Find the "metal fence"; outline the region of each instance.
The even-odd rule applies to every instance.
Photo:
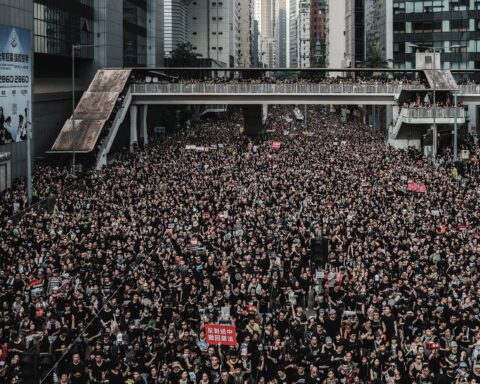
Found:
[[[478,95],[480,94],[480,85],[459,85],[459,93],[460,95],[464,94],[463,95],[467,94]]]
[[[133,84],[132,94],[155,94],[159,93],[168,94],[270,94],[374,94],[395,94],[400,92],[405,89],[415,89],[424,88],[423,86],[406,84],[405,85],[395,84],[326,84],[308,83],[304,84],[300,83],[287,84],[253,83],[239,83],[219,84],[199,83],[185,84],[181,83],[163,84]]]
[[[466,115],[465,110],[461,107],[448,107],[444,108],[408,108],[402,109],[402,113],[404,117],[409,118],[423,118],[427,119],[438,118],[449,118],[453,119],[456,118],[463,119]]]

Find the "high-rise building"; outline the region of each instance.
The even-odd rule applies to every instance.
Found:
[[[188,11],[189,35],[189,39],[195,50],[202,58],[215,60],[227,67],[239,67],[240,33],[239,25],[240,9],[239,1],[202,1],[198,0],[190,2]]]
[[[299,0],[288,0],[287,11],[288,11],[287,20],[288,23],[287,27],[288,31],[287,50],[287,61],[288,67],[292,68],[296,68],[299,66],[298,61],[298,54],[299,50],[298,41],[299,40],[298,33],[298,22]]]
[[[346,6],[345,1],[332,0],[328,0],[327,5],[327,19],[326,23],[327,45],[326,55],[327,59],[327,63],[326,67],[333,68],[341,68],[345,66],[346,48],[345,32],[346,28]],[[338,73],[333,73],[330,75],[338,75]]]
[[[365,0],[346,0],[345,29],[346,48],[345,67],[354,67],[361,66],[365,61]]]
[[[300,68],[306,68],[310,67],[310,56],[311,52],[310,37],[310,0],[300,0],[299,2],[298,25],[297,23],[298,31],[298,47],[299,45],[298,54],[298,62]]]
[[[312,66],[317,67],[324,67],[326,59],[326,0],[311,0],[310,9],[311,10],[310,17],[310,58]]]
[[[442,65],[444,69],[480,69],[480,26],[479,19],[480,3],[474,0],[444,1],[415,1],[393,0],[393,51],[394,67],[399,68],[415,68],[415,48],[411,44],[431,47],[442,51]],[[459,48],[449,48],[455,46]]]
[[[239,40],[240,40],[238,56],[239,66],[243,68],[247,68],[252,66],[252,49],[251,44],[253,32],[253,3],[250,1],[245,1],[243,2],[239,2],[239,21],[238,25],[239,29]]]
[[[287,67],[287,10],[286,6],[287,4],[286,0],[278,0],[277,2],[275,20],[275,31],[276,53],[276,66],[282,68]]]
[[[258,43],[260,59],[259,59],[263,66],[268,67],[274,67],[276,62],[276,52],[275,29],[275,19],[276,0],[254,0],[254,19],[257,23],[258,27]]]
[[[365,56],[367,57],[372,46],[377,45],[380,51],[382,60],[383,60],[390,64],[393,59],[393,0],[365,0]]]
[[[164,0],[164,45],[165,57],[169,57],[172,51],[179,45],[187,42],[189,37],[188,9],[189,0]]]
[[[163,66],[163,0],[70,0],[66,1],[52,0],[33,0],[24,14],[20,10],[24,5],[15,5],[10,0],[0,0],[0,6],[7,7],[0,12],[4,17],[4,25],[8,21],[13,25],[20,21],[33,31],[34,69],[34,87],[33,120],[33,153],[40,156],[49,149],[72,109],[72,45],[81,45],[75,51],[75,85],[77,97],[86,89],[97,69],[103,67],[142,66]],[[21,176],[27,167],[16,168],[14,164],[18,161],[23,162],[27,154],[19,151],[25,143],[17,143],[7,152],[12,152],[12,177]],[[27,5],[28,1],[18,2]]]
[[[288,54],[287,59],[288,67],[294,68],[305,67],[310,67],[310,56],[311,52],[310,37],[310,0],[289,0],[287,20],[288,22],[288,35],[287,50]]]

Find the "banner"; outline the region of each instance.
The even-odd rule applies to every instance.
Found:
[[[413,182],[408,182],[407,185],[407,191],[411,191],[415,192],[426,193],[427,190],[425,185],[418,184]]]
[[[26,139],[27,125],[31,120],[30,112],[31,106],[31,64],[32,56],[31,31],[26,29],[4,25],[0,25],[0,144],[19,142]]]
[[[237,345],[236,332],[235,325],[206,324],[205,325],[206,342],[209,344],[217,344],[233,346]]]

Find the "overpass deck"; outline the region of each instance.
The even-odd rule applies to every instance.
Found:
[[[335,104],[394,105],[398,104],[398,97],[402,91],[424,91],[429,90],[422,85],[410,84],[344,84],[300,83],[285,84],[267,83],[218,83],[214,84],[202,83],[171,83],[167,84],[153,83],[131,85],[132,98],[132,104],[216,104],[220,103],[225,104]],[[480,104],[480,85],[459,85],[457,93],[459,102]]]
[[[262,83],[177,83],[161,84],[147,83],[145,84],[132,84],[131,89],[133,99],[131,104],[212,104],[220,102],[228,104],[365,104],[396,105],[395,97],[403,90],[425,90],[423,86],[407,84],[403,85],[395,84],[348,84],[294,83],[290,84]]]

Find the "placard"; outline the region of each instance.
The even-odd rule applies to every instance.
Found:
[[[271,147],[274,149],[280,149],[282,143],[278,141],[274,141],[271,143]]]
[[[237,344],[236,333],[236,329],[234,325],[207,324],[205,324],[206,343],[210,344],[235,346]]]

